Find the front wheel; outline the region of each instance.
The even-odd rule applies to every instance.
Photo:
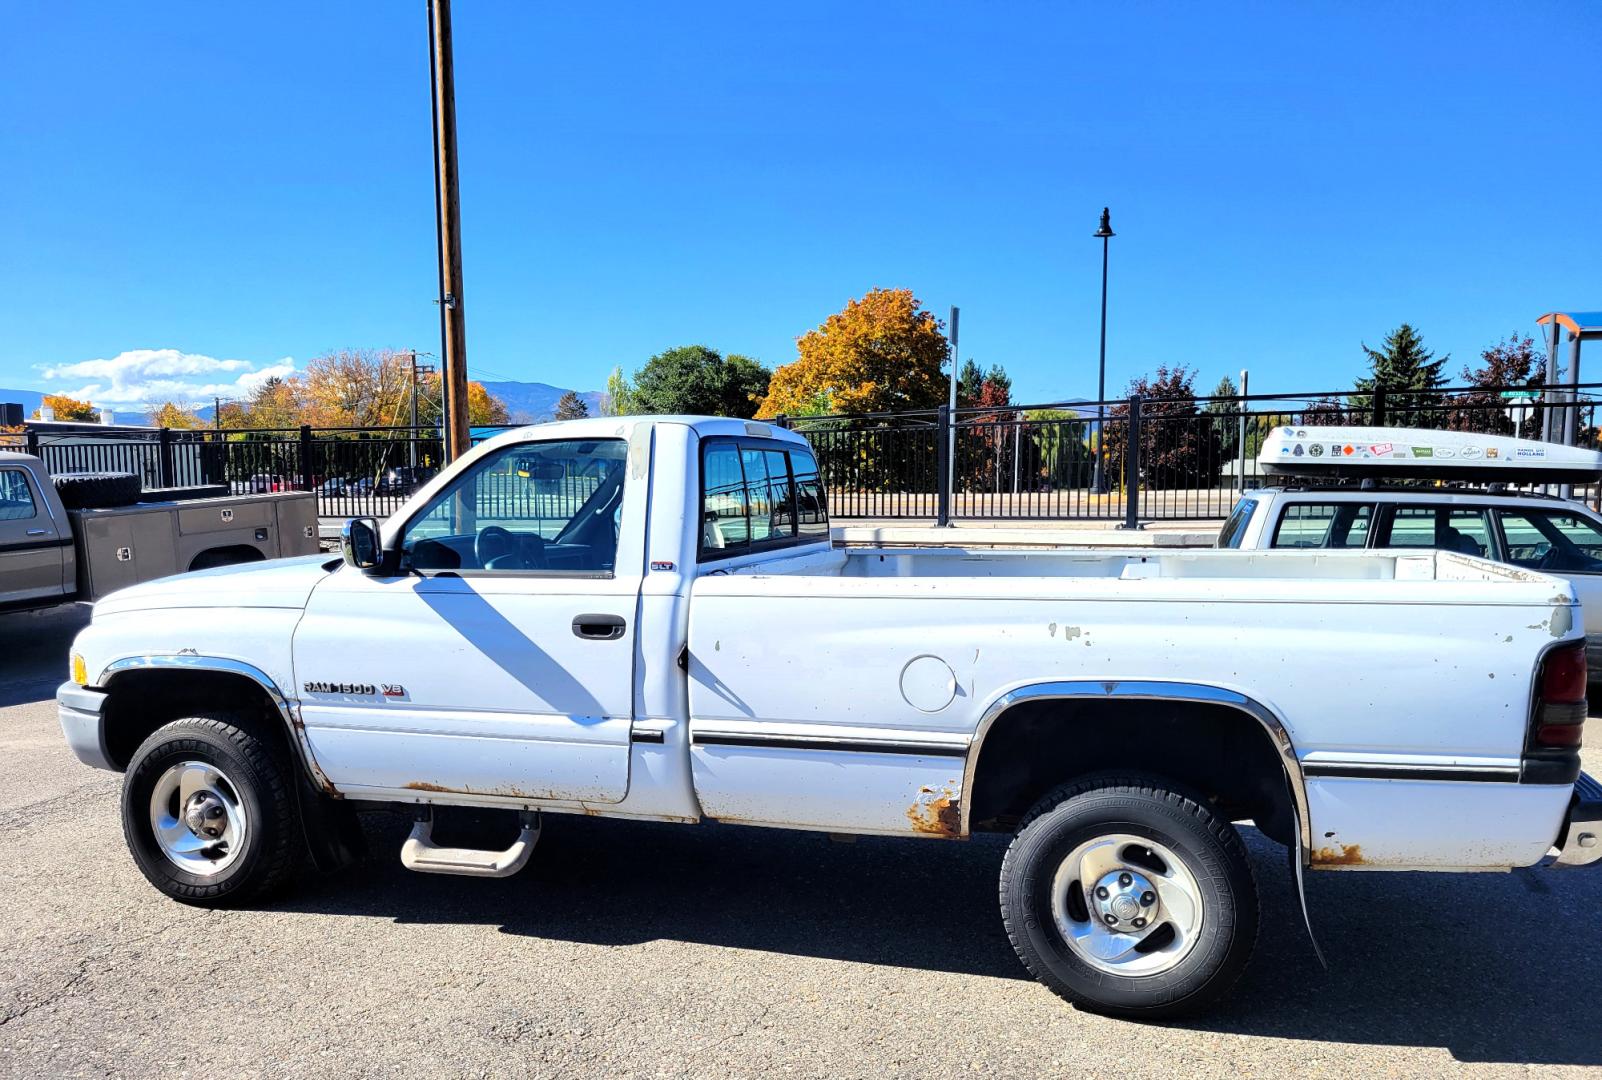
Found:
[[[1096,778],[1062,787],[1044,797],[1026,817],[1003,862],[1000,884],[1001,907],[1007,934],[1030,973],[1069,1001],[1093,1011],[1135,1018],[1156,1019],[1196,1011],[1225,994],[1243,969],[1255,944],[1259,916],[1255,881],[1241,838],[1229,822],[1216,816],[1200,798],[1178,791],[1156,778]]]
[[[260,897],[285,883],[296,867],[303,847],[292,787],[294,772],[278,751],[230,716],[179,719],[158,729],[136,750],[125,777],[122,801],[123,832],[136,863],[149,881],[169,897],[195,905],[218,906],[244,903]]]

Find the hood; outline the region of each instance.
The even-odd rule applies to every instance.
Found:
[[[313,589],[339,561],[325,554],[307,556],[220,567],[156,579],[113,592],[95,603],[96,615],[156,609],[202,607],[284,608],[303,609]]]

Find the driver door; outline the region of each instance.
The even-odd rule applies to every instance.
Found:
[[[360,797],[415,797],[419,791],[535,801],[619,802],[628,792],[635,633],[646,485],[625,483],[628,446],[619,439],[520,443],[483,456],[411,514],[391,542],[403,549],[398,569],[382,577],[344,566],[316,588],[294,636],[294,665],[307,741],[319,766],[336,789]],[[618,557],[633,552],[630,566]]]

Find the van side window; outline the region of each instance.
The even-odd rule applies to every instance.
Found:
[[[1286,505],[1275,530],[1272,547],[1278,549],[1360,549],[1366,547],[1374,514],[1373,504],[1341,502],[1337,503],[1291,503]]]
[[[811,452],[752,440],[714,437],[702,442],[700,558],[703,562],[811,541],[827,540],[829,535],[824,497]]]
[[[1587,518],[1570,512],[1528,508],[1508,508],[1497,511],[1509,562],[1529,568],[1570,573],[1602,573],[1602,529]]]
[[[1397,548],[1430,548],[1483,557],[1490,555],[1492,550],[1487,512],[1483,508],[1455,507],[1443,505],[1424,506],[1403,504],[1394,508],[1387,537],[1382,538],[1382,546]]]

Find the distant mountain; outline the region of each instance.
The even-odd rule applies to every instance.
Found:
[[[0,388],[0,403],[17,403],[22,406],[24,418],[30,418],[40,406],[43,397],[42,393],[36,391],[16,390]]]
[[[564,388],[537,382],[486,382],[482,382],[487,391],[505,404],[513,422],[531,423],[551,419],[554,415],[558,400],[568,391]],[[592,416],[600,415],[603,392],[599,391],[578,392]]]
[[[568,391],[564,388],[537,382],[483,382],[487,390],[505,404],[514,423],[530,423],[552,419],[558,400]],[[0,388],[0,403],[14,402],[22,405],[24,417],[31,417],[40,406],[43,396],[40,392]],[[145,411],[141,408],[131,406],[113,410],[121,423],[145,423]],[[579,392],[591,416],[600,416],[603,391]],[[196,410],[201,420],[209,424],[214,418],[214,407],[208,404]]]

